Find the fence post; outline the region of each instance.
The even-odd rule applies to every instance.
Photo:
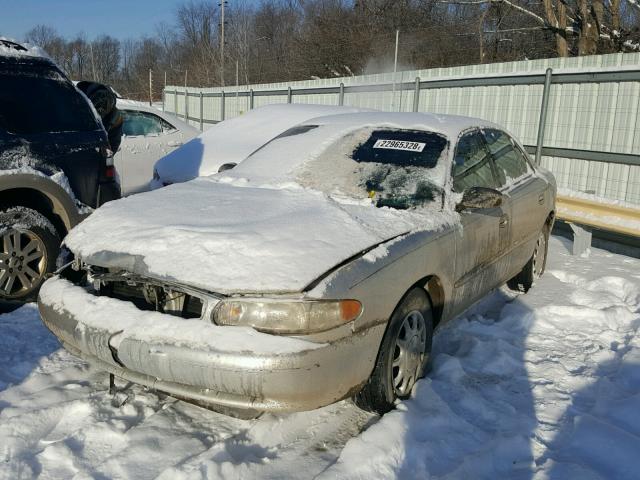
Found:
[[[339,93],[338,104],[339,106],[343,106],[344,104],[344,83],[341,82],[339,86]]]
[[[185,101],[184,120],[187,124],[189,122],[188,117],[188,94],[186,86],[184,96]]]
[[[252,89],[250,89],[249,96],[250,105],[249,106],[249,107],[251,111],[254,107],[254,90]]]
[[[199,99],[200,127],[201,133],[203,130],[203,94],[202,89],[199,94]]]
[[[290,86],[289,85],[287,92],[287,103],[290,104],[292,103],[292,90]]]
[[[420,85],[420,77],[416,77],[415,82],[414,96],[413,103],[413,112],[418,112],[419,110]]]
[[[177,90],[175,90],[171,93],[173,94],[174,104],[174,114],[177,118],[178,116],[178,99]]]
[[[221,121],[225,120],[225,93],[222,89],[221,96],[220,113]]]
[[[541,161],[542,151],[544,140],[544,135],[546,124],[550,90],[551,86],[552,68],[548,68],[545,74],[545,78],[540,115],[537,136],[535,159],[536,165],[539,165]]]
[[[162,111],[165,112],[165,98],[166,94],[164,89],[163,88],[162,95]]]

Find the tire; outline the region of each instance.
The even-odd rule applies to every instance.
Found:
[[[507,286],[512,290],[523,293],[527,293],[534,284],[537,279],[541,277],[545,269],[548,250],[549,229],[546,224],[539,234],[532,256],[527,263],[519,273],[507,282]]]
[[[5,300],[25,302],[35,300],[39,289],[47,274],[54,271],[60,245],[60,236],[55,228],[47,218],[36,210],[24,207],[10,207],[0,211],[0,300]]]
[[[414,288],[407,293],[395,310],[391,317],[380,347],[374,369],[368,381],[354,399],[355,403],[364,410],[383,414],[393,409],[396,399],[408,398],[416,381],[424,375],[430,358],[433,339],[433,317],[430,299],[422,288]]]

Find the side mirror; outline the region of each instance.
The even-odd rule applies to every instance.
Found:
[[[462,199],[456,207],[456,211],[460,212],[466,210],[485,209],[497,207],[501,206],[503,197],[502,193],[494,189],[485,187],[472,187],[464,191]]]
[[[228,170],[233,169],[238,164],[237,163],[230,163],[226,163],[220,166],[218,170],[218,173]]]

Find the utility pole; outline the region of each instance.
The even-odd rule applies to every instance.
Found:
[[[399,31],[400,30],[396,30],[395,44],[394,65],[393,79],[392,90],[392,111],[394,111],[395,96],[396,86],[397,61],[398,55]]]
[[[224,54],[225,36],[224,32],[225,28],[225,8],[226,0],[221,0],[220,4],[221,10],[221,23],[220,27],[221,31],[220,38],[220,53],[221,69],[220,67],[221,73],[221,86],[224,87],[225,85],[224,67],[225,63],[224,61],[225,59]]]
[[[95,64],[94,60],[94,56],[92,42],[89,42],[90,51],[91,59],[92,70],[93,78],[94,81],[98,81],[98,79],[96,77]]]
[[[237,107],[237,103],[239,94],[239,62],[236,58],[236,101],[236,105]]]
[[[149,69],[149,105],[152,106],[153,100],[153,78],[152,69]]]

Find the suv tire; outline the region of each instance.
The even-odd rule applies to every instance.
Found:
[[[0,211],[0,299],[4,300],[29,301],[35,301],[39,289],[47,274],[55,270],[56,261],[60,248],[60,236],[53,224],[41,213],[32,209],[18,206],[6,208]]]

